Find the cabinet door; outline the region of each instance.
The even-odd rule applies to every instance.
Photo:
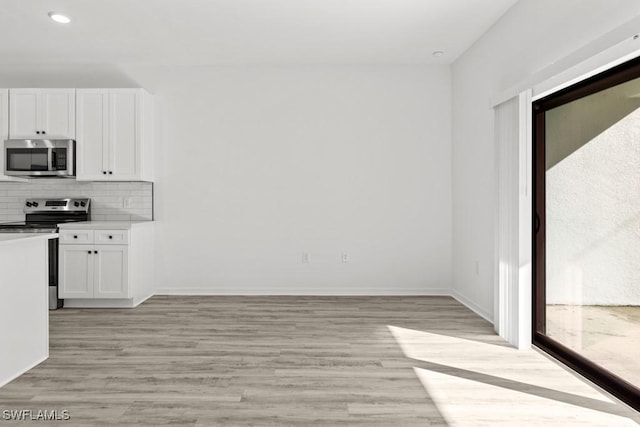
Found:
[[[9,115],[10,119],[9,131],[11,139],[18,139],[41,138],[42,136],[36,133],[41,131],[42,115],[40,99],[41,89],[11,89],[9,93],[10,107]]]
[[[109,179],[107,162],[109,149],[108,150],[109,96],[108,90],[96,89],[78,89],[76,95],[77,121],[76,156],[77,180],[103,181]]]
[[[9,114],[8,109],[9,105],[8,96],[8,89],[0,89],[0,141],[8,140],[8,122]],[[5,167],[6,167],[5,163],[4,148],[3,143],[0,147],[0,180],[9,179],[4,175]]]
[[[109,153],[109,168],[110,178],[116,180],[140,180],[141,150],[140,140],[141,134],[140,126],[141,122],[141,92],[137,89],[111,89],[109,99],[109,118],[110,122],[109,133],[110,148]]]
[[[92,298],[94,293],[93,291],[94,283],[94,260],[96,256],[93,245],[59,245],[59,296],[62,298]]]
[[[75,111],[75,89],[43,89],[41,94],[42,110],[42,119],[41,130],[46,138],[65,139],[75,139],[75,120],[76,116]]]
[[[104,245],[96,245],[95,249],[97,252],[95,260],[94,283],[94,298],[129,298],[128,261],[128,246]]]
[[[0,137],[2,141],[3,141],[9,138],[9,129],[8,125],[9,113],[9,102],[8,89],[0,89]],[[3,155],[4,150],[0,150],[1,151],[0,155]],[[2,167],[4,164],[2,162]]]

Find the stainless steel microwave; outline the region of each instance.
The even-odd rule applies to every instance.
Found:
[[[75,177],[75,141],[69,140],[24,139],[20,140],[4,140],[4,152],[5,156],[4,173],[9,176],[36,177]]]

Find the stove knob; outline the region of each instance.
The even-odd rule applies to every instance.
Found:
[[[83,207],[87,206],[86,205],[86,203],[84,202],[80,202],[80,205]]]
[[[33,202],[32,205],[34,207],[38,207],[39,203],[37,202]]]
[[[75,203],[74,201],[74,206],[77,207],[81,204],[80,203],[76,201]]]
[[[29,207],[33,206],[32,205],[32,203],[30,202],[26,202],[26,206]]]

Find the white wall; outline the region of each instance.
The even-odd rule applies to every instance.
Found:
[[[453,283],[454,293],[488,317],[493,311],[493,297],[495,254],[496,177],[492,101],[506,90],[546,69],[636,16],[640,13],[640,3],[630,0],[520,0],[504,17],[461,57],[452,66],[453,98]]]
[[[421,67],[396,67],[148,69],[131,71],[138,81],[155,93],[161,118],[158,167],[160,174],[155,185],[159,292],[177,293],[358,294],[422,294],[448,292],[451,280],[451,213],[450,68],[445,66]],[[310,263],[302,264],[302,252],[310,253]],[[342,251],[348,252],[348,263],[341,263]]]
[[[450,66],[227,67],[117,68],[98,65],[86,66],[0,67],[0,87],[119,87],[142,86],[154,93],[157,104],[157,180],[154,185],[157,243],[157,286],[160,292],[178,293],[357,294],[417,294],[448,293],[451,285],[451,75]],[[310,253],[310,263],[302,264],[302,252]],[[348,263],[341,262],[342,252],[348,253]]]

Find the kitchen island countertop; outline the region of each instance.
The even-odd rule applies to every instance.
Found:
[[[22,242],[26,241],[47,240],[59,237],[57,233],[0,233],[0,245],[5,245],[9,244]]]
[[[75,230],[90,229],[97,230],[101,229],[116,230],[129,230],[134,227],[144,226],[154,224],[154,221],[85,221],[81,222],[77,222],[58,224],[59,230]]]

